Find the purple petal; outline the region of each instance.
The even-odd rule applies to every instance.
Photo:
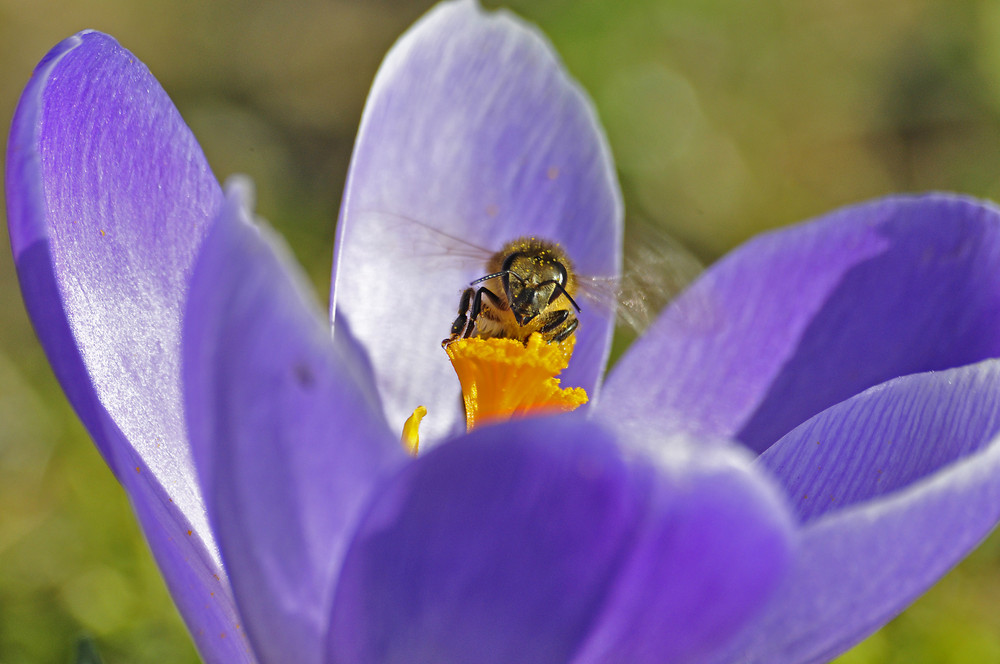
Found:
[[[763,617],[752,624],[740,641],[717,662],[792,662],[825,661],[852,646],[902,610],[980,542],[1000,518],[1000,363],[995,360],[953,370],[905,377],[873,389],[832,408],[785,436],[759,461],[776,473],[806,519],[801,552],[794,570]]]
[[[211,520],[240,610],[257,656],[264,662],[320,662],[334,578],[357,513],[379,473],[407,458],[397,435],[387,429],[370,374],[359,349],[344,333],[331,340],[330,330],[287,252],[248,220],[247,192],[237,186],[230,189],[228,202],[205,242],[194,273],[184,327],[184,380],[188,425]]]
[[[145,66],[108,36],[86,31],[59,44],[40,63],[20,100],[9,139],[6,181],[9,232],[26,307],[56,375],[101,452],[127,491],[177,601],[206,661],[238,661],[245,658],[245,644],[237,638],[231,602],[218,561],[192,465],[181,414],[179,372],[180,315],[191,265],[202,237],[223,197],[195,140],[167,96]],[[221,624],[229,624],[227,640],[219,637]]]
[[[666,454],[657,460],[624,460],[615,441],[593,422],[576,417],[518,421],[487,428],[430,451],[376,491],[346,559],[333,610],[327,662],[478,662],[668,662],[681,661],[727,637],[761,606],[789,562],[790,533],[787,513],[761,478],[726,455]]]
[[[963,368],[904,377],[881,385],[819,414],[787,435],[760,456],[758,461],[782,483],[802,521],[812,521],[832,511],[840,510],[905,488],[982,449],[1000,432],[1000,363],[987,361]]]
[[[462,290],[485,272],[486,258],[508,241],[530,234],[560,242],[581,274],[616,276],[619,266],[622,209],[612,161],[590,102],[567,74],[544,36],[506,12],[485,13],[472,1],[440,4],[403,36],[388,54],[373,85],[359,132],[341,213],[335,262],[332,310],[347,318],[370,354],[389,421],[400,425],[418,404],[429,407],[422,431],[431,440],[460,428],[463,421],[457,378],[439,345],[455,319]],[[612,324],[610,313],[583,301],[575,356],[562,378],[565,385],[595,390],[606,361]]]
[[[139,458],[132,452],[134,467],[121,478],[148,543],[161,570],[173,599],[189,628],[203,660],[209,664],[235,664],[241,662],[254,662],[228,582],[217,562],[178,511],[166,492]]]
[[[1000,218],[994,206],[952,196],[932,195],[884,199],[833,213],[816,221],[760,237],[720,261],[673,306],[617,365],[608,381],[600,407],[621,417],[652,417],[664,425],[735,437],[759,452],[816,413],[871,386],[903,374],[954,367],[1000,354]]]

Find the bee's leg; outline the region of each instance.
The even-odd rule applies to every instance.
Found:
[[[456,337],[464,331],[469,320],[469,315],[471,303],[474,293],[474,288],[466,288],[462,295],[458,311],[458,316],[452,325],[451,332],[452,337]]]
[[[446,339],[442,341],[442,346],[446,346],[457,339],[463,334],[469,322],[469,311],[474,293],[474,289],[470,287],[463,292],[458,310],[458,314],[451,327],[450,336]]]
[[[578,319],[571,317],[571,311],[563,309],[544,314],[540,319],[541,323],[538,330],[549,343],[554,342],[560,342],[569,337],[578,325]]]
[[[552,339],[552,341],[561,342],[568,338],[575,330],[578,327],[579,321],[575,316],[563,329],[556,333]]]
[[[501,301],[492,291],[485,287],[481,287],[475,293],[471,310],[468,316],[468,323],[463,336],[466,338],[470,337],[474,328],[476,320],[482,310],[482,300],[484,296],[489,300],[490,304],[497,308],[502,308]],[[468,292],[473,289],[467,289]]]
[[[570,311],[561,309],[546,313],[539,317],[540,324],[538,328],[539,332],[546,334],[555,330],[560,326],[564,324],[569,317]]]

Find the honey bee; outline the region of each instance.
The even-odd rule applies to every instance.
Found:
[[[577,280],[570,259],[557,244],[534,237],[523,237],[507,243],[489,258],[486,267],[488,274],[473,281],[463,292],[450,336],[441,342],[444,347],[457,339],[475,336],[486,338],[510,338],[526,343],[530,336],[537,331],[547,343],[564,341],[574,333],[579,323],[575,313],[581,310],[573,296],[576,292]]]
[[[467,284],[461,293],[457,315],[453,320],[449,336],[440,343],[445,346],[460,338],[474,337],[516,339],[524,343],[536,331],[549,343],[564,341],[576,333],[580,324],[577,314],[584,308],[610,315],[626,338],[639,335],[675,295],[702,270],[701,263],[668,235],[654,227],[646,220],[633,216],[633,223],[626,226],[624,246],[624,274],[606,275],[582,273],[576,269],[570,256],[559,243],[534,236],[521,237],[508,242],[496,251],[448,234],[417,218],[386,211],[365,211],[382,224],[405,226],[414,239],[410,255],[418,261],[445,261],[450,265],[470,261],[485,271],[484,275]],[[685,308],[694,319],[707,320],[711,313],[699,302],[690,302]]]

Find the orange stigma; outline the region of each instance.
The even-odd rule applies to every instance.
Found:
[[[575,344],[575,337],[571,336],[562,342],[546,343],[540,334],[534,333],[528,340],[527,345],[512,339],[469,337],[446,344],[445,349],[459,378],[465,407],[467,429],[471,430],[479,425],[532,415],[572,411],[589,400],[583,388],[561,388],[557,375],[567,367]]]

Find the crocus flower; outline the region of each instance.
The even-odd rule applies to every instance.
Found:
[[[6,177],[10,234],[26,306],[48,357],[70,400],[128,495],[165,579],[203,657],[207,662],[809,662],[829,659],[883,624],[974,547],[1000,518],[1000,364],[1000,216],[993,205],[947,195],[884,198],[757,238],[716,264],[675,303],[602,379],[613,321],[607,311],[582,305],[575,354],[561,380],[589,392],[590,404],[571,414],[520,419],[463,433],[458,383],[441,349],[463,288],[483,270],[443,251],[442,236],[492,249],[517,236],[536,235],[560,242],[581,274],[614,275],[619,267],[622,207],[611,158],[592,108],[540,34],[506,13],[486,14],[469,0],[441,4],[398,41],[377,75],[361,125],[339,221],[330,318],[320,314],[286,250],[252,218],[249,187],[237,179],[223,193],[188,128],[146,67],[108,36],[86,31],[60,44],[41,62],[21,99],[10,135]],[[398,441],[403,422],[418,404],[429,408],[420,455],[410,458]]]

